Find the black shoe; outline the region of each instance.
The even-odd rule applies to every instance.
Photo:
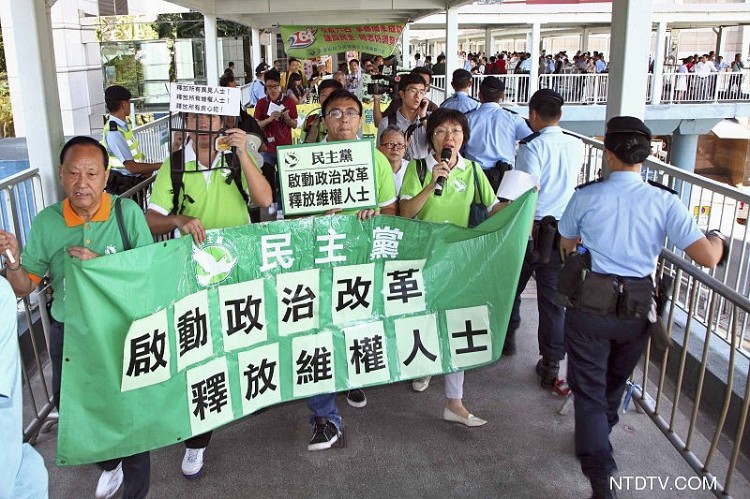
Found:
[[[610,485],[611,479],[610,481],[611,475],[607,475],[606,477],[594,478],[590,478],[590,481],[592,489],[592,495],[590,499],[618,499],[615,490]]]
[[[558,373],[559,373],[559,361],[544,357],[539,360],[536,366],[536,372],[540,379],[542,388],[546,389],[550,389],[554,388]]]
[[[352,389],[347,392],[346,397],[347,403],[351,406],[357,408],[364,408],[367,404],[367,398],[363,390],[359,389]]]
[[[336,425],[326,418],[316,418],[312,437],[308,444],[308,450],[313,451],[329,449],[337,442],[342,435],[342,433],[336,426]]]
[[[515,330],[513,331],[508,331],[506,335],[505,342],[503,347],[502,354],[505,355],[512,356],[516,354],[515,334]]]

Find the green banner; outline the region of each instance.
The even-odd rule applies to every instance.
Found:
[[[66,321],[57,464],[68,465],[101,461],[178,443],[265,407],[294,399],[477,367],[499,359],[535,208],[536,194],[531,191],[473,230],[382,215],[363,222],[352,216],[313,217],[210,231],[203,246],[195,247],[190,236],[86,261],[70,259],[66,274]]]
[[[375,55],[387,56],[393,53],[399,40],[404,27],[403,23],[383,24],[348,25],[328,26],[281,26],[280,30],[286,54],[291,57],[304,58],[315,57],[349,51],[357,51]]]

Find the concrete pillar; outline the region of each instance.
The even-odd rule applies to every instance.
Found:
[[[64,197],[57,175],[60,151],[64,143],[64,138],[52,37],[50,10],[45,0],[29,0],[25,2],[12,1],[0,2],[0,13],[9,73],[17,75],[9,79],[14,119],[19,121],[17,130],[25,131],[24,123],[34,132],[26,134],[30,165],[40,171],[45,204],[53,204]],[[23,81],[19,77],[19,66],[23,66]]]
[[[258,28],[251,28],[251,66],[253,71],[261,61],[261,53],[260,34]],[[248,76],[247,83],[253,78],[252,74]]]
[[[269,66],[273,66],[273,61],[278,58],[277,35],[276,31],[271,31],[270,36],[270,45],[271,55],[267,63]],[[335,73],[335,66],[333,70]]]
[[[274,56],[272,50],[272,45],[271,40],[274,35],[271,33],[265,33],[264,38],[267,34],[269,42],[265,46],[265,55],[264,59],[265,63],[272,67],[273,61]]]
[[[676,167],[689,172],[694,172],[699,138],[699,134],[682,134],[676,129],[672,136],[672,144],[670,154],[670,163]],[[673,187],[677,190],[684,204],[689,207],[690,199],[690,189],[683,189],[682,182],[678,180]]]
[[[403,29],[401,36],[401,64],[403,67],[412,68],[412,63],[409,50],[410,40],[409,26],[406,24]]]
[[[744,26],[740,28],[741,30],[741,39],[740,37],[741,48],[739,52],[742,54],[742,60],[745,60],[750,54],[750,27]],[[725,59],[734,59],[734,54],[728,54],[731,56]]]
[[[205,51],[205,56],[207,83],[209,85],[217,86],[221,70],[218,64],[217,19],[215,15],[204,14]]]
[[[717,31],[715,51],[715,58],[714,62],[718,61],[718,56],[721,55],[726,57],[724,53],[725,38],[724,33],[724,27],[719,26]]]
[[[446,72],[445,99],[449,97],[450,87],[449,82],[451,76],[456,69],[459,69],[458,54],[458,10],[455,6],[446,10]]]
[[[493,38],[491,29],[486,27],[485,32],[485,40],[484,44],[485,48],[484,52],[485,52],[487,58],[494,54]]]
[[[611,61],[608,82],[608,96],[606,117],[609,119],[615,116],[628,115],[644,119],[647,82],[647,74],[644,70],[648,63],[651,35],[651,14],[654,0],[622,0],[612,3]]]
[[[529,91],[528,96],[531,97],[538,88],[538,80],[540,72],[539,58],[540,56],[540,42],[541,38],[540,33],[540,23],[533,23],[529,38],[529,48],[527,51],[531,53],[531,73],[529,77]]]
[[[654,66],[652,78],[651,95],[651,103],[655,105],[660,104],[663,87],[663,79],[664,55],[666,43],[666,21],[658,22],[656,36],[655,51],[653,56]]]
[[[588,28],[584,28],[582,32],[581,39],[581,51],[585,53],[586,52],[588,51],[590,33],[590,29]]]

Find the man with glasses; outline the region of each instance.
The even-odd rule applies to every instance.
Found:
[[[499,102],[503,99],[505,86],[503,81],[493,76],[488,76],[481,82],[479,96],[481,104],[479,108],[467,115],[471,135],[465,146],[464,154],[466,158],[476,161],[482,168],[487,176],[494,191],[496,192],[504,172],[513,167],[516,151],[516,142],[532,134],[532,131],[524,119],[516,113],[500,106]]]
[[[331,142],[349,140],[355,140],[362,121],[362,104],[354,95],[344,89],[337,89],[329,95],[322,105],[323,120],[328,133],[323,142]],[[310,418],[313,434],[308,444],[308,450],[313,451],[330,449],[342,436],[342,418],[337,409],[335,392],[313,396],[307,400],[308,406],[313,413]],[[374,150],[374,169],[377,194],[378,209],[366,209],[355,212],[362,221],[379,214],[396,215],[397,202],[395,185],[388,161],[379,150]],[[349,390],[347,402],[354,407],[365,407],[366,399],[363,390]],[[334,214],[333,210],[327,214]]]
[[[428,115],[425,80],[420,74],[410,73],[402,76],[399,85],[400,107],[397,108],[395,115],[386,116],[380,121],[377,139],[379,143],[382,134],[388,127],[394,125],[406,135],[407,147],[405,158],[408,160],[427,157],[428,153],[428,145],[424,127],[422,126]],[[375,96],[376,108],[379,99]],[[391,103],[391,107],[395,105],[395,101]]]
[[[281,93],[281,76],[274,68],[265,73],[266,96],[258,101],[254,111],[254,117],[266,135],[267,141],[267,151],[263,153],[264,161],[271,165],[276,165],[276,147],[292,144],[292,129],[297,127],[297,110],[295,101]]]
[[[400,192],[401,188],[408,163],[404,158],[406,147],[406,140],[402,131],[396,126],[392,125],[384,130],[380,137],[380,144],[377,149],[388,159],[393,173],[397,196]]]

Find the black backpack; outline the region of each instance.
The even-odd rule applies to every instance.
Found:
[[[185,192],[181,203],[180,200],[180,192],[184,191],[184,184],[182,179],[185,172],[184,165],[184,149],[180,149],[171,153],[170,158],[170,174],[171,178],[173,199],[172,204],[172,214],[182,214],[184,210],[184,203],[186,200],[193,204],[194,200]],[[234,182],[241,195],[250,215],[249,197],[242,185],[242,177],[241,166],[236,155],[230,152],[222,156],[221,166],[209,168],[208,170],[224,169],[230,169],[230,174],[226,180],[227,184]],[[186,173],[202,173],[207,170],[196,169]]]

